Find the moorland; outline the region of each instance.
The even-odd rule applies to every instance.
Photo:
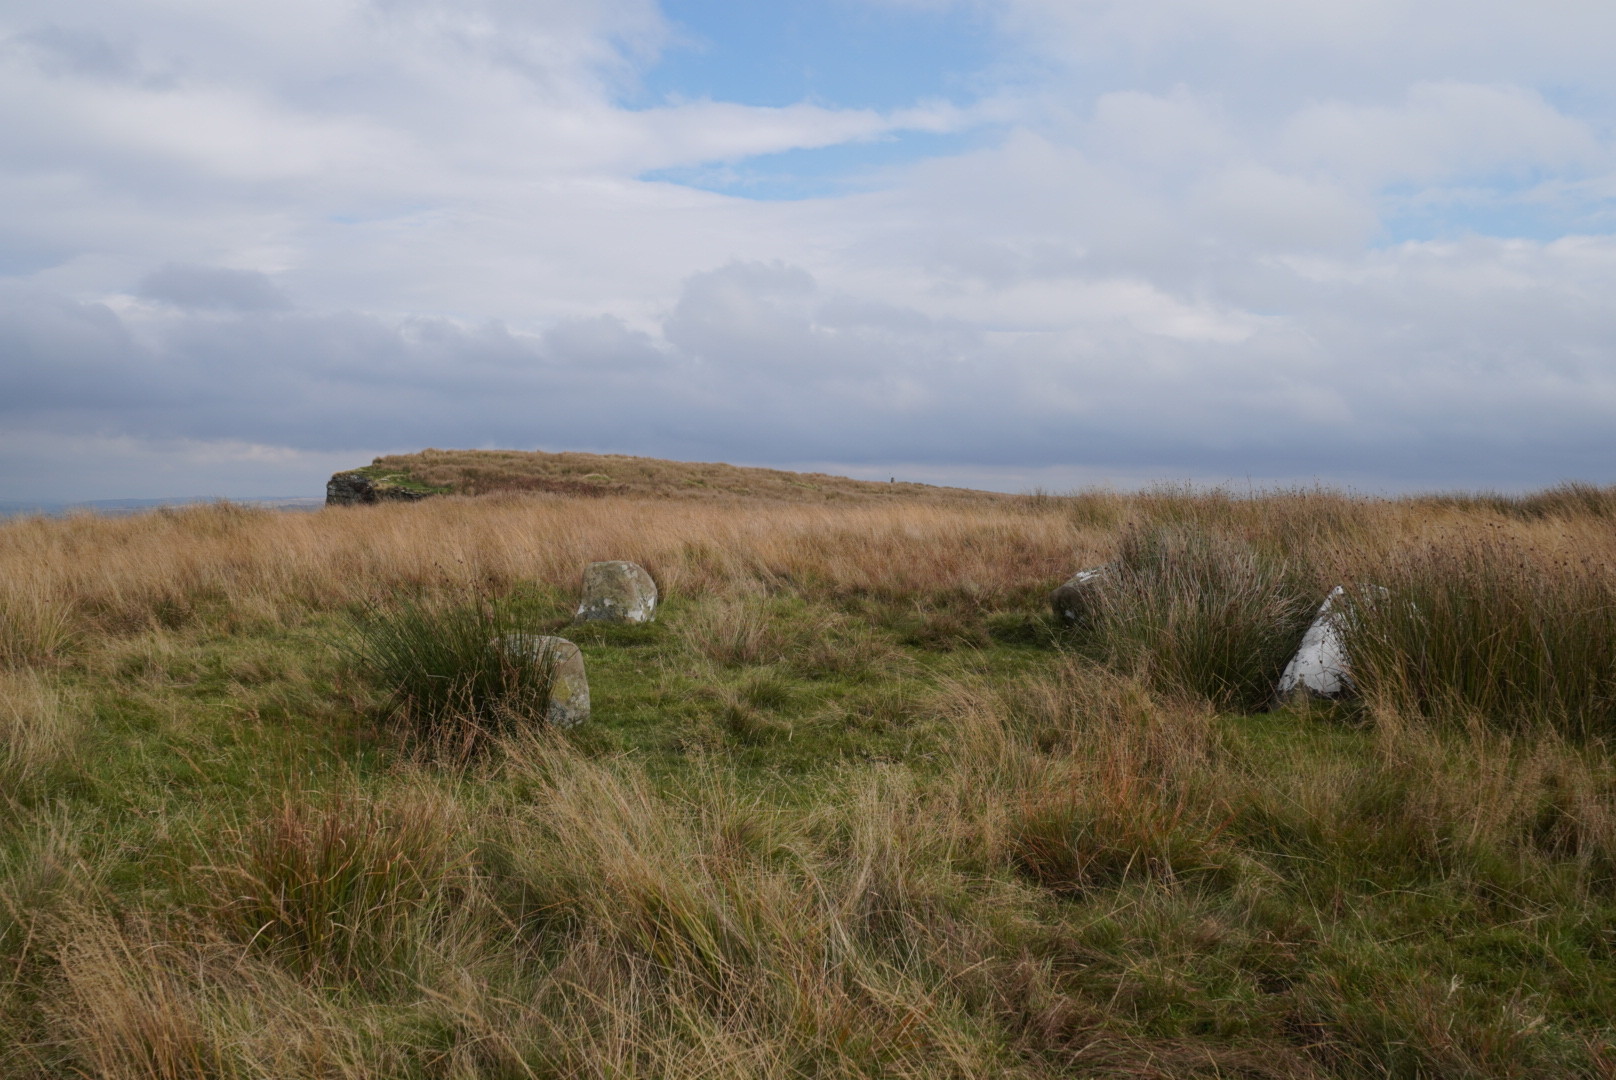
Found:
[[[290,514],[218,504],[119,517],[20,518],[0,524],[0,1076],[141,1078],[1458,1077],[1612,1076],[1616,1056],[1616,490],[1570,485],[1527,496],[1360,497],[1320,490],[992,496],[894,484],[829,492],[826,479],[779,479],[763,491],[652,467],[636,480],[619,460],[574,476],[404,503]],[[1273,684],[1323,596],[1336,584],[1379,586],[1387,599],[1354,612],[1352,699],[1271,701]],[[584,649],[594,717],[566,732],[543,727],[525,673],[479,668],[491,633],[562,633]],[[569,625],[585,565],[610,558],[640,563],[663,596],[655,623]],[[1076,626],[1054,619],[1045,596],[1075,569],[1116,566],[1105,595]],[[387,663],[386,642],[415,641],[438,667],[412,672]]]

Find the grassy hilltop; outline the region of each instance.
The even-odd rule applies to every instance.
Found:
[[[1320,1077],[1605,1077],[1616,1065],[1616,490],[1569,487],[1527,497],[1355,499],[1320,492],[999,497],[925,490],[833,499],[818,477],[754,488],[714,465],[704,496],[676,499],[640,459],[556,455],[549,481],[611,487],[606,496],[559,487],[291,515],[221,506],[0,523],[0,1077],[187,1078]],[[434,714],[368,660],[388,633],[451,644],[469,631],[562,632],[584,648],[595,719],[566,733],[535,726],[532,699],[487,679]],[[1268,690],[1326,590],[1341,582],[1383,585],[1390,599],[1355,613],[1359,701],[1266,709]],[[653,625],[567,627],[584,565],[599,559],[636,560],[657,579],[664,601]],[[1044,596],[1076,568],[1116,563],[1106,598],[1080,627],[1053,623]],[[459,492],[487,490],[486,460],[434,452],[377,464]]]
[[[860,481],[845,477],[715,463],[693,463],[643,457],[570,452],[459,450],[430,449],[413,454],[381,456],[357,472],[379,483],[415,493],[476,495],[527,493],[654,498],[704,499],[737,497],[794,501],[882,501],[939,498],[992,501],[1008,497],[995,493],[914,483]]]

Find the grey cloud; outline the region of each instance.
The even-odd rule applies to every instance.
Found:
[[[1566,292],[1520,293],[1515,309],[1469,330],[1478,290],[1427,271],[1457,295],[1444,302],[1429,283],[1427,322],[1414,329],[1393,316],[1411,301],[1393,284],[1374,280],[1294,285],[1302,325],[1266,324],[1245,340],[1209,344],[1135,332],[987,334],[897,306],[860,302],[819,288],[805,271],[782,264],[736,264],[691,277],[658,336],[608,316],[562,321],[536,336],[496,323],[467,326],[441,319],[388,319],[358,313],[173,311],[130,326],[106,307],[0,292],[0,349],[25,361],[5,368],[0,414],[14,429],[37,424],[146,440],[238,440],[320,454],[353,447],[534,445],[760,462],[831,461],[1018,468],[1071,465],[1218,478],[1249,476],[1377,476],[1400,486],[1531,485],[1571,476],[1612,480],[1607,433],[1616,408],[1616,372],[1600,345],[1616,335],[1616,316]],[[1518,355],[1541,346],[1543,325],[1557,326],[1564,341],[1543,367],[1520,370]],[[1481,306],[1509,307],[1508,289],[1481,289]]]
[[[725,101],[657,118],[614,109],[609,89],[666,31],[653,0],[381,0],[367,5],[149,5],[86,0],[83,30],[55,26],[61,0],[16,0],[11,23],[37,28],[0,46],[0,73],[18,90],[0,103],[0,273],[33,275],[34,291],[0,287],[0,414],[4,427],[172,444],[231,439],[306,452],[427,445],[543,445],[756,461],[967,463],[1028,469],[1073,464],[1194,476],[1375,476],[1439,486],[1614,479],[1607,434],[1616,415],[1616,248],[1597,235],[1553,245],[1496,239],[1374,248],[1385,222],[1423,206],[1424,236],[1493,228],[1547,199],[1561,233],[1609,226],[1609,124],[1608,3],[1580,0],[1556,10],[1550,35],[1503,33],[1545,17],[1524,7],[1469,15],[1458,0],[1312,6],[1330,20],[1390,19],[1353,39],[1396,47],[1371,68],[1305,13],[1260,0],[999,1],[1059,54],[1004,104],[1004,139],[957,156],[894,169],[863,195],[767,204],[633,181],[647,144],[682,160],[719,145],[749,147],[784,116],[742,117]],[[136,288],[145,305],[82,303],[123,293],[139,270],[169,261]],[[202,263],[250,266],[269,258],[295,268],[275,277]],[[1451,34],[1467,38],[1462,63],[1442,61]],[[182,72],[171,91],[151,92],[158,70]]]
[[[631,329],[622,319],[615,316],[603,315],[590,318],[564,320],[554,325],[544,334],[543,349],[548,354],[567,358],[573,363],[592,371],[610,370],[637,371],[649,370],[666,360],[666,354],[649,334]]]
[[[45,290],[0,284],[0,414],[16,419],[60,410],[112,415],[124,407],[136,406],[147,396],[146,385],[156,359],[138,345],[120,318],[105,305],[82,303]]]
[[[127,44],[116,44],[100,33],[92,30],[49,24],[15,35],[4,43],[5,50],[28,54],[47,74],[75,76],[122,81],[133,80],[139,73],[139,64],[133,50]]]
[[[169,263],[148,274],[135,286],[135,295],[185,308],[247,312],[285,311],[293,305],[265,274],[257,271],[174,263]]]

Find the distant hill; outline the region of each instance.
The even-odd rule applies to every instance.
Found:
[[[715,463],[691,463],[644,457],[566,452],[454,450],[427,449],[415,454],[382,456],[366,467],[335,475],[328,487],[328,502],[336,503],[418,498],[436,494],[482,495],[509,492],[542,492],[588,496],[622,495],[640,497],[693,499],[746,497],[798,502],[932,498],[998,500],[1011,497],[998,493],[906,482],[872,482],[819,473],[807,473]]]
[[[61,501],[0,501],[0,517],[36,515],[56,516],[78,512],[88,512],[106,516],[119,516],[139,513],[164,507],[180,507],[206,504],[221,501],[217,496],[177,496],[165,498],[93,500],[71,502]],[[275,510],[308,511],[320,508],[320,499],[303,496],[283,496],[279,497],[245,497],[226,500],[236,505]]]

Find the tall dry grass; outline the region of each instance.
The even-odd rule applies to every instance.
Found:
[[[1591,673],[1608,669],[1610,570],[1616,563],[1616,536],[1598,512],[1603,494],[1578,490],[1551,500],[1553,513],[1490,500],[1367,500],[1304,490],[1243,499],[1215,491],[842,506],[510,496],[284,515],[220,505],[113,519],[28,520],[0,525],[0,582],[6,582],[0,640],[11,665],[48,663],[85,634],[119,636],[219,619],[225,627],[295,626],[323,612],[355,610],[404,597],[453,602],[535,586],[571,594],[588,562],[625,557],[648,567],[668,597],[700,600],[715,621],[709,649],[739,658],[778,649],[757,607],[769,593],[788,593],[811,602],[885,604],[888,623],[919,644],[984,645],[984,612],[1038,608],[1045,592],[1076,569],[1117,560],[1123,571],[1102,634],[1084,646],[1126,669],[1151,670],[1157,683],[1237,708],[1259,705],[1310,611],[1334,583],[1394,585],[1412,601],[1365,616],[1377,629],[1363,635],[1365,684],[1398,686],[1403,704],[1448,698],[1486,711],[1536,699],[1570,722],[1597,725],[1610,693]],[[1416,609],[1425,628],[1391,623]]]
[[[1439,718],[1483,717],[1504,725],[1536,725],[1585,734],[1616,735],[1616,564],[1597,546],[1568,542],[1568,536],[1529,539],[1498,530],[1500,535],[1448,537],[1410,546],[1380,569],[1376,582],[1386,593],[1361,593],[1349,616],[1353,627],[1349,643],[1356,677],[1367,693],[1396,710]]]
[[[73,680],[108,706],[102,769],[7,809],[0,853],[0,1074],[27,1077],[659,1077],[1592,1076],[1609,1060],[1607,907],[1616,875],[1616,775],[1603,742],[1609,574],[1616,548],[1602,500],[1580,491],[1534,503],[1159,491],[1141,494],[851,506],[508,497],[282,516],[221,506],[114,519],[31,520],[0,525],[0,581],[48,619],[13,623],[0,693],[30,719],[5,731],[17,774],[47,779],[83,735]],[[335,780],[315,697],[343,691],[297,669],[347,613],[575,589],[585,563],[627,557],[651,569],[671,604],[635,641],[654,661],[603,681],[710,676],[746,753],[722,739],[646,763],[544,731],[515,732],[466,772],[421,768],[365,744]],[[1286,636],[1334,583],[1382,584],[1392,599],[1359,615],[1365,724],[1350,728],[1326,708],[1235,718],[1271,675]],[[903,667],[889,694],[835,703],[923,717],[913,756],[824,761],[810,775],[768,767],[774,707],[793,697],[862,693],[859,677]],[[1045,591],[1078,568],[1116,560],[1125,570],[1101,644],[1027,634],[991,658],[985,616],[1042,612]],[[252,774],[231,750],[276,738],[320,742],[247,805],[190,807]],[[286,676],[303,725],[259,726],[252,686]]]
[[[60,762],[70,757],[85,725],[80,705],[39,673],[27,670],[14,672],[0,670],[0,793],[15,794]]]
[[[739,502],[683,503],[501,497],[478,501],[447,499],[412,505],[343,509],[311,514],[280,514],[229,507],[203,507],[114,519],[85,517],[0,524],[0,580],[27,582],[42,603],[64,606],[85,627],[114,634],[159,625],[180,626],[209,612],[226,612],[235,620],[264,618],[295,622],[305,613],[344,608],[399,594],[469,596],[534,582],[572,591],[589,561],[628,558],[650,569],[666,594],[690,596],[789,587],[813,594],[864,593],[897,597],[958,589],[995,600],[1037,595],[1068,566],[1103,553],[1106,534],[1075,530],[1058,510],[1034,514],[992,512],[967,505],[921,504],[839,509]]]
[[[619,556],[642,563],[672,594],[700,595],[785,587],[810,594],[860,592],[906,599],[954,594],[998,605],[1037,597],[1075,569],[1114,558],[1123,526],[1167,524],[1214,530],[1323,564],[1322,581],[1335,569],[1355,569],[1404,544],[1455,530],[1502,529],[1526,542],[1564,530],[1564,523],[1507,520],[1487,512],[1314,494],[1254,498],[1148,495],[1030,499],[990,503],[933,501],[843,507],[730,500],[695,504],[650,500],[596,500],[509,496],[285,515],[218,504],[118,518],[23,519],[0,524],[0,577],[13,604],[66,610],[98,631],[183,623],[214,604],[241,618],[344,606],[395,593],[463,592],[536,581],[572,590],[587,562]],[[1598,557],[1608,555],[1612,542],[1584,530]]]

